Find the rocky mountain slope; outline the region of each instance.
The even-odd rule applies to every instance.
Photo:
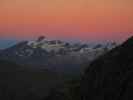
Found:
[[[132,95],[133,91],[133,37],[131,37],[125,42],[121,45],[117,47],[105,54],[101,56],[92,62],[86,71],[82,79],[81,86],[81,94],[82,99],[80,100],[131,100],[133,99]]]
[[[1,51],[0,54],[0,59],[3,59],[11,61],[16,63],[20,65],[26,66],[30,66],[34,67],[38,66],[39,69],[50,69],[58,72],[62,72],[66,71],[71,73],[76,72],[78,72],[75,70],[81,71],[80,66],[84,66],[100,55],[115,47],[117,45],[114,43],[110,43],[106,45],[99,44],[91,46],[87,45],[89,44],[75,43],[70,43],[58,40],[49,40],[44,37],[45,36],[40,36],[37,40],[33,41],[23,41],[13,46]]]

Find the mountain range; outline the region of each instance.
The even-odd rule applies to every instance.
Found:
[[[53,70],[57,72],[70,72],[68,73],[80,72],[81,68],[80,66],[84,66],[100,55],[101,55],[106,52],[113,48],[118,44],[114,43],[110,43],[103,45],[104,44],[100,44],[89,46],[89,44],[77,43],[70,43],[58,40],[49,40],[45,37],[44,36],[40,36],[37,40],[31,41],[23,41],[16,44],[6,49],[0,51],[0,59],[2,59],[14,62],[19,65],[33,67],[33,68],[37,66],[38,69],[48,69]]]
[[[133,37],[130,38],[122,44],[118,45],[114,43],[109,44],[105,46],[100,44],[92,46],[85,45],[81,48],[77,50],[70,48],[76,47],[74,48],[79,48],[80,44],[67,44],[67,47],[65,43],[61,41],[57,43],[54,39],[54,47],[51,46],[51,41],[49,45],[49,40],[43,37],[39,37],[36,41],[24,41],[17,44],[13,46],[1,51],[0,62],[0,99],[5,100],[100,100],[132,100],[133,86],[133,51]],[[42,64],[46,63],[44,59],[48,59],[52,58],[51,63],[56,62],[55,65],[58,65],[57,61],[61,62],[64,64],[69,63],[71,66],[74,61],[74,64],[84,68],[81,75],[76,78],[71,75],[66,77],[62,75],[61,71],[52,69],[49,62],[49,66],[40,65],[36,66],[37,64],[34,65],[39,58],[43,60]],[[93,59],[87,60],[85,64],[78,65],[76,61],[83,60],[79,57],[83,56],[83,53],[85,57],[88,57],[88,59],[94,54]],[[57,69],[61,67],[70,69],[64,71],[68,72],[71,71],[73,67],[73,75],[75,75],[76,67],[61,65],[63,66],[56,67]],[[66,51],[63,53],[56,52],[60,49],[56,44],[62,44],[61,49],[64,47]],[[64,63],[63,57],[65,56],[69,58],[65,60],[69,62]],[[26,63],[29,61],[34,62],[30,64]],[[61,59],[57,59],[57,55]],[[54,53],[50,50],[55,50]],[[23,65],[24,60],[26,62]],[[57,47],[55,49],[55,44]],[[53,41],[52,45],[53,46]]]

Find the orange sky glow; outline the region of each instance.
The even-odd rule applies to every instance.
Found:
[[[96,40],[113,39],[124,39],[132,35],[133,35],[133,0],[0,0],[0,37],[4,38],[7,37],[23,38],[28,37],[32,37],[40,35],[45,35],[49,37],[75,38],[83,39],[87,40],[92,39]]]

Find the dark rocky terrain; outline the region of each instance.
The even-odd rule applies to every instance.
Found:
[[[132,100],[133,98],[133,37],[131,37],[125,42],[121,45],[113,49],[107,53],[99,57],[90,64],[82,78],[81,85],[81,100],[130,100],[128,99]]]
[[[0,100],[41,100],[47,96],[48,96],[51,89],[62,83],[63,80],[62,79],[57,73],[49,71],[50,70],[42,70],[26,68],[18,65],[11,62],[5,61],[4,60],[0,60]]]

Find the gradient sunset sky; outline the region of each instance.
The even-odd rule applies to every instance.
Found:
[[[44,35],[48,37],[59,38],[75,38],[83,40],[121,40],[125,39],[130,36],[133,35],[133,0],[0,0],[0,38],[32,38],[40,35]]]

